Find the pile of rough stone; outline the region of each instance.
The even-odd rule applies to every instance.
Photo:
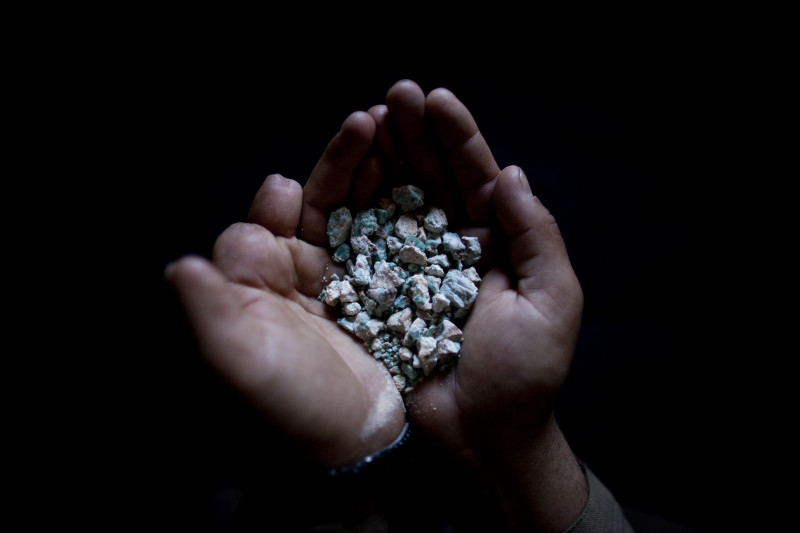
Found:
[[[475,301],[481,279],[473,265],[480,259],[481,249],[478,239],[447,231],[447,219],[444,212],[436,207],[424,208],[424,191],[412,184],[392,189],[392,198],[381,198],[376,207],[359,212],[353,217],[348,207],[342,207],[332,212],[327,225],[327,235],[334,262],[345,263],[346,273],[343,280],[334,274],[318,297],[327,304],[340,307],[342,315],[337,324],[363,341],[367,350],[388,368],[398,389],[405,394],[434,370],[452,366],[460,355],[464,332],[455,324],[463,322]]]

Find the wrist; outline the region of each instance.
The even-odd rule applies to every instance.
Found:
[[[392,481],[408,468],[413,459],[415,445],[413,428],[405,422],[400,433],[389,445],[354,462],[334,467],[313,466],[303,461],[281,464],[282,476],[266,475],[259,481],[246,488],[243,501],[238,510],[236,520],[254,529],[286,523],[299,530],[300,526],[317,527],[325,524],[356,519],[379,511],[393,490]]]
[[[540,428],[528,429],[519,428],[510,432],[500,432],[488,438],[485,434],[478,439],[470,454],[480,480],[491,488],[491,492],[498,496],[498,504],[513,530],[531,528],[540,531],[564,531],[579,517],[588,499],[588,488],[585,475],[559,427],[552,416]]]

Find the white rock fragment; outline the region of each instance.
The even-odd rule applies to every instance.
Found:
[[[477,271],[474,267],[470,267],[462,270],[462,274],[475,284],[477,285],[481,282],[481,278]]]
[[[436,340],[432,337],[428,336],[421,336],[418,340],[418,349],[417,353],[424,375],[428,376],[436,365],[438,359],[436,354],[437,344]]]
[[[437,233],[443,232],[447,226],[447,219],[443,210],[434,206],[428,212],[424,219],[424,228],[429,231]]]
[[[477,296],[478,290],[476,285],[460,271],[456,270],[450,270],[443,280],[440,291],[450,302],[451,306],[454,310],[454,318],[463,318],[471,308]]]
[[[346,242],[349,236],[353,220],[351,213],[347,207],[341,207],[330,214],[327,226],[327,235],[330,248],[335,248]]]
[[[433,276],[439,278],[443,278],[445,274],[444,270],[439,264],[435,264],[426,267],[424,272],[428,275]]]
[[[324,291],[324,300],[326,304],[332,306],[337,304],[340,302],[341,292],[341,282],[337,280],[332,280],[327,286]]]
[[[462,239],[457,233],[451,232],[445,232],[442,236],[442,246],[445,252],[453,254],[457,254],[461,252],[465,249],[465,245],[462,240]]]
[[[477,263],[481,256],[481,247],[478,238],[473,236],[462,236],[461,241],[465,248],[458,253],[458,257],[463,263],[463,264],[468,266]]]
[[[436,339],[440,341],[443,340],[450,340],[456,342],[463,342],[464,339],[462,330],[449,320],[443,319],[436,328]]]
[[[375,273],[370,282],[369,286],[374,289],[382,288],[389,289],[400,287],[404,282],[403,278],[398,275],[389,265],[386,261],[381,261],[375,269]]]
[[[413,361],[413,360],[415,356],[414,355],[409,348],[405,347],[401,347],[398,351],[398,357],[403,361]]]
[[[428,262],[430,265],[434,265],[442,267],[444,269],[449,268],[450,264],[450,260],[446,254],[438,254],[428,258]]]
[[[448,362],[459,354],[462,346],[460,344],[448,339],[440,340],[436,345],[435,354],[437,362],[445,363]]]
[[[370,298],[383,307],[390,307],[394,301],[397,295],[397,291],[394,287],[386,288],[381,287],[381,288],[368,289],[366,292]]]
[[[351,283],[347,280],[344,280],[339,283],[340,292],[339,301],[345,304],[353,302],[357,302],[359,299],[358,295],[355,289]]]
[[[370,342],[384,329],[385,325],[383,321],[377,319],[371,318],[368,313],[362,311],[355,316],[354,323],[354,332],[357,337],[365,341]]]
[[[424,252],[412,244],[407,244],[402,247],[399,253],[400,260],[405,263],[415,264],[421,266],[427,266],[427,258]]]
[[[363,286],[368,285],[372,277],[371,266],[369,256],[362,254],[358,254],[355,264],[352,264],[352,270],[351,274],[352,278],[351,282],[359,286]]]
[[[419,232],[419,227],[415,217],[406,214],[399,217],[397,222],[394,227],[394,234],[403,241],[410,237],[417,237]]]
[[[343,313],[347,316],[354,316],[358,314],[362,309],[361,303],[357,302],[352,302],[344,304],[342,308]]]
[[[378,251],[376,244],[371,241],[367,235],[360,235],[350,239],[350,247],[355,254],[360,255],[368,256]]]
[[[450,301],[446,297],[440,293],[436,293],[431,299],[432,307],[432,312],[439,314],[443,312],[448,309],[450,305]]]
[[[387,250],[391,255],[395,255],[402,249],[404,240],[401,240],[397,237],[393,236],[389,236],[386,240]]]
[[[409,308],[405,308],[393,314],[387,319],[386,324],[390,330],[405,334],[412,324],[413,314],[412,310]]]
[[[400,374],[397,374],[392,376],[393,381],[398,391],[402,392],[406,389],[407,385],[407,381],[406,377]]]
[[[430,295],[428,288],[428,283],[424,276],[419,274],[410,277],[406,285],[405,293],[418,309],[426,310],[431,309]]]

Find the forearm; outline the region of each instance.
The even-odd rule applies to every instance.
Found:
[[[589,498],[589,491],[586,477],[580,465],[552,417],[541,430],[521,438],[510,435],[483,436],[479,438],[471,459],[482,484],[487,487],[493,496],[511,531],[563,532],[578,520]]]

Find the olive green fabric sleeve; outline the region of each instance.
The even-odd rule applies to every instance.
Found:
[[[584,463],[580,463],[586,477],[589,488],[589,497],[587,503],[578,519],[564,533],[632,533],[634,530],[625,517],[621,507],[610,491],[600,480]]]

